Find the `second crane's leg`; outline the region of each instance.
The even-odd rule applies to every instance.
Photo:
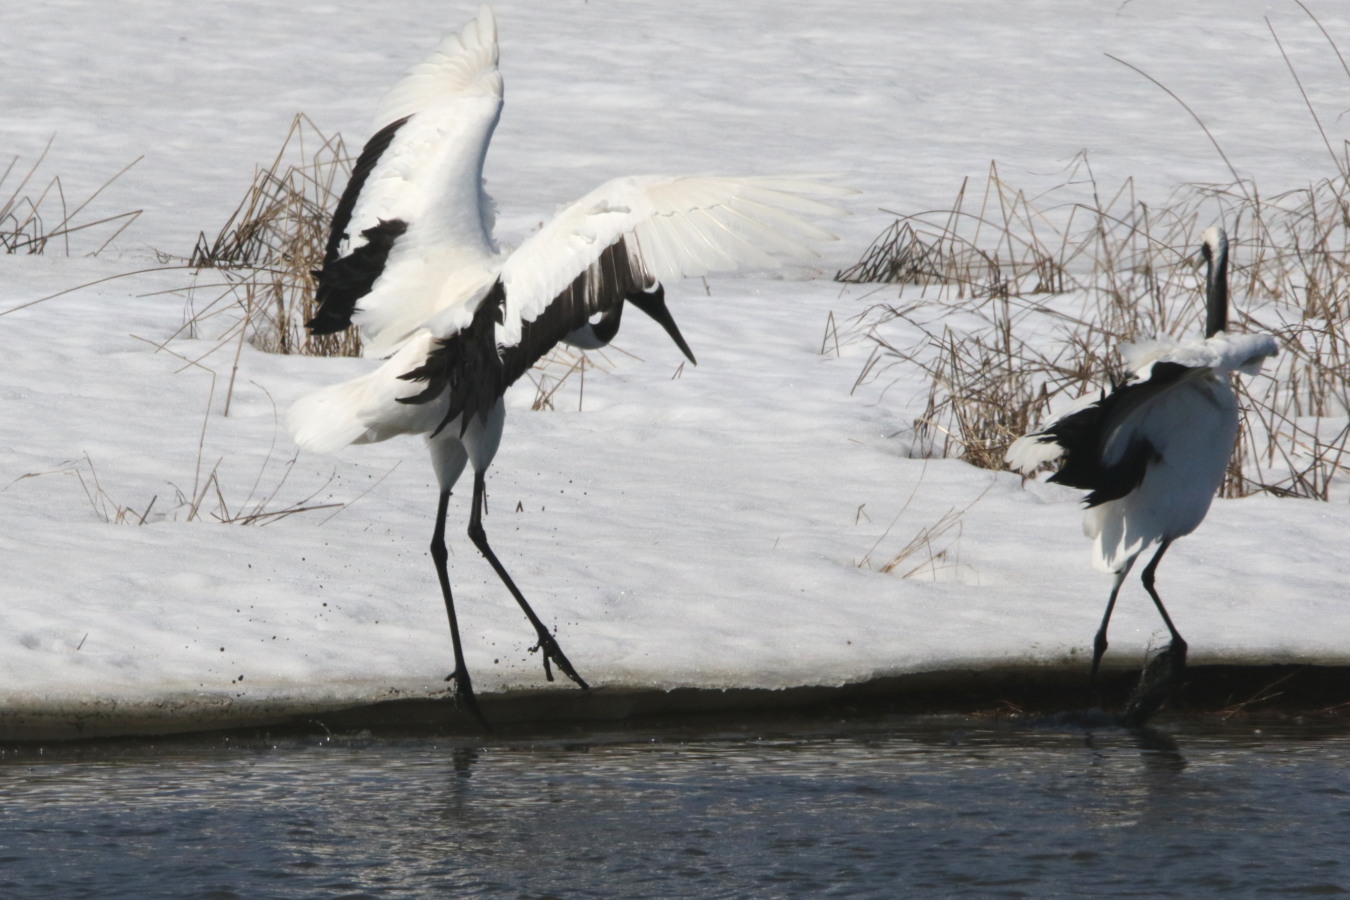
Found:
[[[435,565],[449,620],[454,655],[455,669],[448,679],[455,683],[457,697],[471,712],[485,728],[489,726],[478,705],[464,658],[456,613],[452,597],[448,571],[448,554],[445,542],[445,528],[450,492],[444,489],[440,494],[436,522],[430,549]]]
[[[475,545],[491,565],[518,603],[537,632],[539,642],[537,647],[543,651],[546,676],[549,681],[553,680],[550,662],[555,663],[562,672],[583,688],[588,688],[587,684],[576,672],[553,637],[532,609],[489,545],[482,524],[482,514],[485,492],[485,477],[483,471],[474,471],[474,492],[472,510],[468,533]]]
[[[1154,582],[1156,570],[1162,557],[1170,546],[1171,540],[1163,540],[1157,552],[1142,572],[1141,580],[1163,619],[1171,635],[1172,650],[1184,655],[1187,645],[1184,639],[1180,636],[1155,589]]]
[[[1153,558],[1143,571],[1141,580],[1160,613],[1171,634],[1171,641],[1167,648],[1152,659],[1145,668],[1122,717],[1122,722],[1129,727],[1143,727],[1171,696],[1185,669],[1187,645],[1175,628],[1154,587],[1154,576],[1161,558],[1170,545],[1170,541],[1164,541]]]
[[[1132,556],[1115,575],[1115,581],[1099,628],[1094,638],[1093,655],[1088,686],[1086,706],[1090,708],[1095,704],[1095,682],[1102,658],[1108,646],[1107,633],[1110,619],[1121,587],[1134,561]]]

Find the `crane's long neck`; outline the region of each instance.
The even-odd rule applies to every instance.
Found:
[[[1211,337],[1226,330],[1228,319],[1228,244],[1226,236],[1222,229],[1214,228],[1206,233],[1202,251],[1208,264],[1206,289],[1207,301],[1206,337]]]

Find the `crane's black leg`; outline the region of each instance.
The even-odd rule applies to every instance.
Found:
[[[1142,572],[1141,580],[1146,590],[1149,594],[1162,617],[1171,635],[1171,647],[1169,652],[1180,653],[1184,656],[1187,645],[1184,639],[1180,636],[1155,589],[1154,582],[1156,570],[1163,555],[1170,546],[1170,539],[1162,542],[1157,552]]]
[[[1187,646],[1175,628],[1154,587],[1154,576],[1160,560],[1170,545],[1170,540],[1164,540],[1140,578],[1171,633],[1171,641],[1168,647],[1148,662],[1120,720],[1128,727],[1142,727],[1170,698],[1185,669]]]
[[[445,526],[450,492],[445,490],[440,493],[436,523],[430,548],[448,615],[455,661],[455,671],[446,679],[455,683],[457,697],[470,711],[486,730],[490,728],[478,705],[464,659],[455,608],[453,603],[448,571],[448,554],[445,542]]]
[[[1093,647],[1094,653],[1090,673],[1086,706],[1090,709],[1094,703],[1094,687],[1101,660],[1108,646],[1107,633],[1110,618],[1120,590],[1133,562],[1131,558],[1117,574],[1101,624],[1094,638]]]
[[[483,471],[474,471],[474,493],[471,517],[468,532],[471,539],[482,554],[489,562],[518,603],[537,632],[539,642],[534,649],[541,649],[544,654],[544,666],[547,679],[552,682],[553,678],[550,662],[556,663],[559,669],[582,688],[589,688],[587,684],[576,672],[553,637],[532,609],[488,544],[482,521],[485,487],[485,477]]]

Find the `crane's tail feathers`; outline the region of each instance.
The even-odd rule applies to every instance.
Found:
[[[334,452],[362,438],[368,429],[359,416],[360,403],[366,392],[366,376],[331,386],[303,397],[292,405],[287,414],[287,427],[297,444],[305,449],[323,453]]]
[[[1012,469],[1028,475],[1032,474],[1044,464],[1055,461],[1063,454],[1064,448],[1047,435],[1037,433],[1020,437],[1011,444],[1005,454],[1005,460]]]
[[[333,452],[349,444],[378,442],[400,435],[428,433],[439,427],[446,413],[445,403],[410,403],[405,401],[421,392],[422,386],[410,383],[403,376],[426,362],[435,344],[434,337],[424,332],[415,336],[394,355],[370,372],[303,397],[287,413],[287,427],[300,447],[320,452]]]

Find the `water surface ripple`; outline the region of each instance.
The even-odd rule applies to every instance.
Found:
[[[0,897],[154,897],[192,898],[339,897],[1175,897],[1343,894],[1350,890],[1349,729],[1174,723],[1154,734],[996,725],[964,718],[894,719],[854,723],[796,723],[778,727],[475,740],[420,737],[213,738],[179,742],[9,748],[0,753]]]

